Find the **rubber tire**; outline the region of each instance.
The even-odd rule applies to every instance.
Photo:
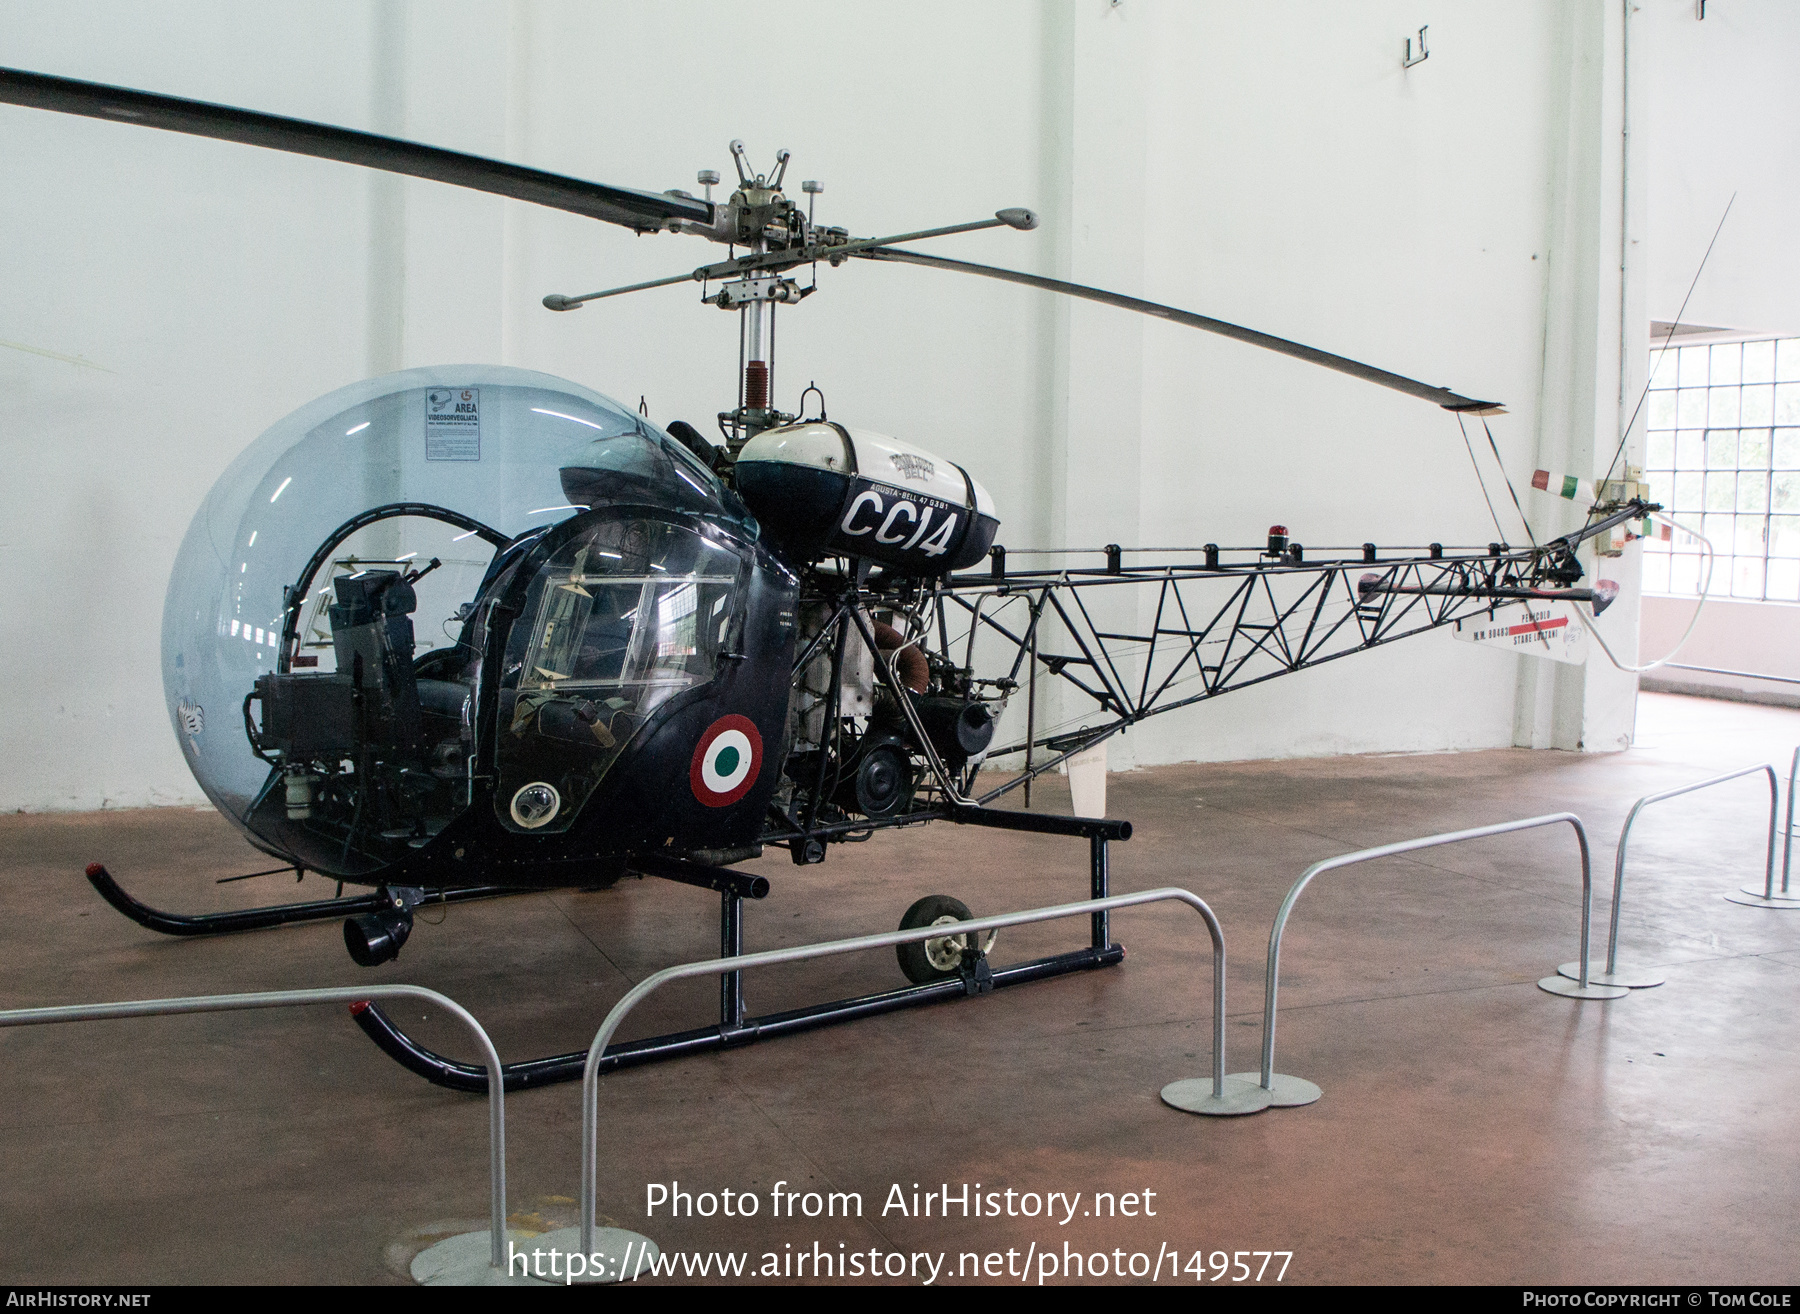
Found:
[[[966,905],[951,896],[938,894],[921,898],[907,909],[900,922],[898,930],[909,930],[931,925],[943,916],[951,916],[959,920],[970,920],[973,915]],[[932,964],[926,952],[924,940],[895,946],[899,966],[904,975],[914,984],[927,984],[955,978],[960,975],[960,967],[942,971]]]

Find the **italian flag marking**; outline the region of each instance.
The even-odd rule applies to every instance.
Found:
[[[1589,482],[1559,472],[1535,470],[1530,483],[1533,488],[1565,499],[1592,498],[1593,494],[1588,487]]]
[[[690,784],[695,797],[707,807],[725,807],[737,802],[749,792],[758,777],[763,751],[761,737],[754,723],[744,716],[733,714],[718,719],[704,733],[696,747],[690,766]]]

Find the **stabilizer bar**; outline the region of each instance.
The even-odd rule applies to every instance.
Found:
[[[1133,825],[1127,820],[1065,816],[1043,813],[997,809],[973,805],[953,806],[947,815],[954,823],[1029,832],[1066,835],[1109,840],[1130,840]]]
[[[771,885],[765,876],[666,857],[652,852],[632,856],[629,860],[630,868],[644,875],[654,876],[738,897],[759,900],[767,896]]]

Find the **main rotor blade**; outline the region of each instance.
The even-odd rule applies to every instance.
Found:
[[[579,214],[644,232],[662,229],[674,218],[710,226],[715,206],[704,201],[612,187],[490,159],[355,130],[210,103],[0,67],[0,103],[118,121],[344,162],[463,187]]]
[[[998,279],[1109,305],[1196,328],[1264,348],[1387,387],[1458,412],[1503,413],[1499,403],[1468,398],[1445,388],[1433,386],[1368,365],[1231,323],[1122,294],[1022,272],[885,247],[852,252],[854,258],[915,264]]]

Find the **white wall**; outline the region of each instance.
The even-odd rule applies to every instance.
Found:
[[[193,511],[228,460],[275,417],[368,371],[370,178],[339,166],[19,109],[0,109],[0,289],[0,532],[0,806],[33,808],[198,800],[168,724],[157,666],[161,603],[173,557]],[[257,13],[226,3],[190,6],[180,19],[128,5],[0,8],[0,63],[366,125],[377,83],[364,11],[357,5]],[[88,360],[71,365],[16,346]]]
[[[937,249],[1161,298],[1508,403],[1493,432],[1516,481],[1536,463],[1592,459],[1619,384],[1619,6],[1599,0],[1516,3],[1291,0],[1281,5],[1090,0],[889,6],[458,3],[260,6],[0,1],[0,63],[368,128],[644,189],[692,186],[697,167],[731,172],[725,142],[742,136],[759,162],[792,148],[791,178],[822,178],[821,217],[867,234],[956,221],[1022,203],[1044,212],[1042,232],[969,234]],[[736,325],[681,286],[553,316],[537,299],[661,276],[713,258],[713,248],[320,161],[0,107],[0,343],[0,380],[0,673],[0,807],[86,807],[196,799],[168,728],[154,658],[163,589],[176,544],[211,480],[254,434],[313,396],[372,373],[418,364],[489,359],[554,372],[700,426],[732,399]],[[833,416],[906,435],[972,467],[1000,499],[1008,544],[1253,542],[1276,519],[1306,542],[1485,542],[1494,535],[1453,419],[1427,405],[1197,334],[1013,287],[900,267],[825,270],[826,289],[780,319],[778,401],[791,407],[809,378],[825,387]],[[1515,658],[1428,636],[1143,726],[1114,762],[1539,742],[1610,747],[1630,726],[1579,678],[1540,692]],[[1400,45],[1430,21],[1432,59],[1403,74]]]
[[[1510,415],[1491,422],[1516,480],[1533,455],[1548,214],[1546,147],[1554,115],[1556,5],[1447,6],[1192,6],[1170,12],[1170,38],[1156,43],[1153,205],[1188,222],[1158,224],[1149,262],[1170,300],[1507,405]],[[1169,325],[1147,327],[1149,367],[1141,531],[1149,540],[1254,543],[1276,521],[1305,543],[1484,543],[1496,537],[1455,418],[1433,406],[1229,342],[1194,341]],[[1512,742],[1515,658],[1429,636],[1261,688],[1211,709],[1206,733],[1219,757],[1487,746]],[[1156,758],[1179,755],[1182,727],[1150,724],[1140,734]],[[1429,18],[1428,61],[1403,70],[1402,41]],[[1515,510],[1496,485],[1507,539],[1523,538]],[[1479,424],[1474,425],[1484,470],[1499,485]],[[1158,478],[1160,470],[1188,467],[1189,480]]]
[[[1659,668],[1641,681],[1645,688],[1800,705],[1800,605],[1716,599],[1708,600],[1696,620],[1694,598],[1649,597],[1643,601],[1642,650],[1651,660],[1675,652],[1673,660],[1683,666],[1700,666],[1752,675],[1774,676],[1778,679],[1753,679],[1669,666]],[[1676,651],[1691,623],[1693,635]]]
[[[1545,2],[1506,5],[1355,4],[1076,6],[1075,88],[1104,79],[1109,114],[1145,124],[1144,151],[1076,140],[1073,195],[1114,220],[1084,229],[1093,251],[1074,250],[1070,276],[1164,299],[1507,404],[1492,430],[1506,468],[1520,488],[1539,464],[1570,471],[1605,463],[1620,430],[1622,6]],[[1478,424],[1471,432],[1501,520],[1495,529],[1454,416],[1396,393],[1155,321],[1124,328],[1143,364],[1115,370],[1133,396],[1068,417],[1069,505],[1098,505],[1138,543],[1255,543],[1277,521],[1312,544],[1522,541],[1524,533]],[[1615,748],[1630,740],[1635,685],[1617,672],[1572,671],[1431,636],[1292,677],[1133,730],[1114,762],[1509,745]],[[1601,571],[1627,587],[1606,628],[1625,655],[1635,634],[1635,561]],[[1564,504],[1528,500],[1524,508],[1540,538],[1578,527]],[[1143,237],[1118,222],[1128,169],[1142,171]],[[1101,347],[1069,352],[1072,397],[1100,387],[1078,371],[1108,360]],[[1430,19],[1429,60],[1403,70],[1400,51],[1423,17]],[[1075,308],[1076,329],[1106,312]]]
[[[1646,104],[1648,187],[1649,310],[1652,317],[1775,335],[1800,334],[1800,244],[1795,241],[1795,217],[1800,211],[1800,7],[1785,0],[1736,0],[1708,3],[1703,21],[1690,0],[1643,0],[1650,83],[1658,90]],[[1800,605],[1715,599],[1708,602],[1676,662],[1800,679]],[[1800,686],[1664,668],[1644,678],[1645,687],[1795,702]],[[1648,660],[1672,651],[1693,617],[1693,599],[1652,597],[1644,601],[1641,649]]]
[[[1656,320],[1673,321],[1691,285],[1694,291],[1683,321],[1780,335],[1800,334],[1800,242],[1795,241],[1795,217],[1800,208],[1800,7],[1789,0],[1710,0],[1702,22],[1692,0],[1638,0],[1647,37],[1650,79],[1657,92],[1644,106],[1649,142],[1650,313]],[[1697,284],[1693,281],[1716,229],[1719,239]]]

